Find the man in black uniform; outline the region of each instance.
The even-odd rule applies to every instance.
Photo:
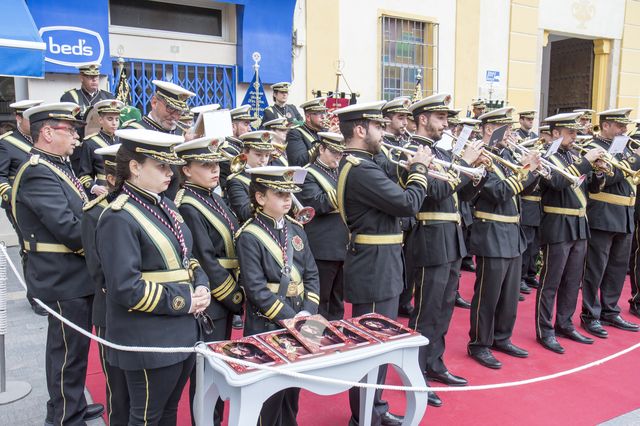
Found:
[[[527,357],[529,353],[510,342],[516,317],[521,269],[521,256],[526,247],[519,221],[520,206],[518,200],[518,194],[531,190],[537,185],[538,177],[533,171],[539,167],[539,157],[534,153],[523,157],[522,166],[517,173],[497,160],[494,160],[486,181],[475,201],[474,222],[471,228],[470,244],[471,252],[476,255],[477,269],[470,318],[468,353],[472,358],[485,367],[497,369],[503,365],[493,355],[491,348],[515,357]],[[496,141],[492,139],[493,132],[505,125],[510,127],[513,122],[511,116],[513,108],[505,107],[481,115],[484,143],[488,145],[490,141],[495,144],[495,153],[509,163],[515,163],[504,141],[509,136],[510,128],[505,131],[504,137]]]
[[[446,174],[448,181],[430,178],[426,197],[416,217],[417,222],[408,232],[404,248],[407,267],[414,270],[407,275],[413,278],[415,289],[415,307],[408,325],[429,339],[429,345],[420,348],[419,361],[421,370],[426,373],[427,379],[455,386],[465,386],[468,380],[450,373],[444,363],[445,338],[453,312],[460,271],[461,260],[467,253],[460,221],[458,193],[466,200],[472,199],[480,188],[481,181],[473,182],[468,176],[460,174],[436,164],[436,171]],[[411,105],[410,108],[418,127],[407,148],[414,150],[421,146],[430,148],[437,159],[451,163],[452,159],[450,152],[436,146],[436,142],[441,139],[447,124],[451,96],[447,94],[435,94]],[[478,159],[482,149],[482,142],[474,142],[467,147],[459,161],[462,166],[471,167]],[[399,167],[398,173],[400,185],[404,187],[408,177],[407,171]],[[443,403],[433,392],[429,397],[430,405],[439,406]]]
[[[348,231],[338,214],[336,196],[336,188],[338,176],[338,167],[344,148],[344,140],[342,136],[334,133],[319,132],[320,145],[312,163],[306,166],[307,174],[299,199],[303,205],[312,207],[315,211],[315,215],[311,221],[304,226],[308,237],[311,249],[319,271],[320,291],[319,313],[329,320],[342,319],[344,314],[343,295],[343,268],[348,240]]]
[[[83,205],[88,201],[82,185],[75,177],[67,160],[76,145],[78,136],[76,126],[82,124],[76,117],[80,110],[75,103],[56,103],[33,107],[24,112],[24,117],[30,121],[30,130],[34,143],[32,155],[16,174],[12,206],[15,219],[24,239],[25,250],[29,253],[25,279],[32,295],[43,301],[50,308],[87,331],[91,332],[91,307],[94,291],[83,255],[80,220]],[[88,353],[90,340],[53,317],[49,316],[46,357],[47,386],[50,398],[47,404],[47,421],[56,424],[81,425],[89,418],[95,418],[102,414],[104,408],[100,405],[87,406],[84,394]]]
[[[300,122],[303,120],[297,108],[291,104],[287,104],[290,84],[289,82],[280,82],[272,85],[274,104],[266,108],[263,115],[261,127],[264,128],[265,123],[277,118],[286,118],[288,123],[292,124],[296,121]]]
[[[83,65],[79,67],[79,78],[81,83],[81,87],[68,90],[60,97],[60,102],[71,102],[79,105],[80,109],[79,117],[85,120],[85,115],[89,108],[102,100],[116,98],[113,94],[107,91],[99,89],[100,63],[93,63],[91,64]],[[80,149],[76,149],[71,157],[71,163],[74,171],[78,175],[81,151]],[[80,145],[84,137],[84,129],[79,127]]]
[[[471,116],[473,119],[477,119],[486,112],[486,104],[484,100],[480,99],[477,100],[472,102],[471,107],[472,105],[472,112]]]
[[[586,216],[587,196],[587,180],[578,186],[557,171],[553,171],[550,179],[544,179],[540,181],[543,211],[540,233],[543,250],[543,268],[541,274],[541,285],[536,294],[536,337],[538,342],[547,349],[557,353],[564,353],[564,349],[555,337],[560,336],[585,344],[592,344],[593,340],[577,332],[571,319],[575,311],[581,281],[582,282],[589,230]],[[575,179],[592,174],[593,165],[604,152],[601,148],[592,149],[582,157],[575,156],[572,150],[580,124],[576,123],[581,113],[566,113],[555,115],[544,120],[550,124],[553,138],[563,138],[559,150],[548,158],[551,162]],[[592,176],[588,189],[593,192],[598,192],[603,176]],[[555,327],[553,323],[554,305],[557,306]]]
[[[589,193],[587,212],[591,234],[588,243],[585,274],[582,290],[582,304],[581,323],[587,332],[601,338],[606,338],[608,334],[602,324],[629,331],[638,331],[638,325],[624,320],[620,315],[618,303],[622,290],[627,271],[634,228],[634,208],[636,193],[636,187],[629,176],[619,169],[612,167],[613,176],[606,176],[599,193]],[[589,147],[600,147],[608,150],[611,146],[613,139],[626,133],[627,125],[633,123],[628,117],[631,112],[630,108],[603,111],[599,113],[600,134],[590,142]],[[636,170],[640,167],[640,148],[633,151],[625,147],[623,153],[614,155],[615,159],[625,167]]]
[[[43,101],[39,100],[24,100],[9,105],[15,112],[17,129],[0,136],[0,188],[1,206],[5,211],[9,221],[16,232],[21,249],[20,254],[22,263],[23,271],[26,271],[27,253],[24,249],[24,244],[20,231],[16,225],[11,211],[12,185],[19,167],[28,160],[32,146],[32,140],[30,134],[30,128],[29,120],[25,119],[23,115],[25,110],[34,106],[40,105]],[[47,316],[47,311],[33,301],[33,296],[27,290],[27,298],[34,313],[43,316]]]
[[[593,126],[592,121],[593,115],[595,111],[591,109],[576,109],[572,112],[580,113],[579,124],[581,125],[581,129],[579,131],[579,135],[593,135]]]
[[[532,110],[527,110],[525,111],[519,111],[519,123],[520,127],[515,132],[516,136],[524,140],[530,139],[539,137],[532,129],[534,122],[536,111]]]
[[[184,112],[189,111],[187,100],[196,94],[183,88],[173,83],[159,80],[153,80],[156,90],[151,99],[151,111],[139,121],[130,121],[122,124],[122,128],[147,129],[170,134],[182,135],[182,129],[177,124],[181,116]],[[165,192],[166,196],[173,200],[179,189],[179,174],[176,167],[172,166],[174,172],[169,187]]]
[[[309,163],[309,157],[313,150],[317,149],[316,144],[318,140],[317,132],[322,131],[326,131],[325,125],[325,121],[327,113],[326,102],[326,97],[319,97],[306,102],[300,105],[305,114],[305,122],[300,126],[293,128],[288,132],[286,141],[287,149],[286,147],[288,161],[290,165],[299,166],[303,166]]]
[[[405,286],[402,252],[403,237],[400,226],[399,217],[416,216],[426,195],[428,166],[432,158],[428,148],[419,147],[415,155],[407,161],[410,172],[404,190],[391,180],[374,161],[374,156],[381,151],[382,123],[386,122],[381,113],[384,101],[353,105],[334,111],[340,120],[340,129],[345,139],[347,156],[341,160],[337,191],[337,202],[340,213],[350,232],[350,239],[344,266],[345,300],[352,303],[352,313],[354,317],[373,312],[379,313],[393,319],[397,317],[399,296]],[[373,424],[399,425],[403,419],[388,412],[388,404],[380,399],[381,392],[377,391],[374,402]],[[359,414],[359,390],[353,388],[349,393],[352,416],[350,424],[358,424]],[[386,376],[386,365],[379,368],[378,383],[383,383]]]
[[[97,196],[107,193],[107,185],[103,159],[101,155],[94,153],[97,148],[105,148],[115,144],[115,132],[119,126],[119,120],[120,112],[124,106],[123,102],[113,99],[98,102],[88,113],[88,120],[92,120],[95,114],[100,125],[100,131],[86,137],[82,145],[82,153],[80,163],[79,178],[88,193]]]
[[[385,126],[385,130],[383,136],[383,142],[397,147],[402,147],[411,139],[406,130],[409,115],[410,115],[409,107],[411,103],[410,99],[406,97],[398,97],[386,103],[382,109],[383,116],[389,121]],[[376,161],[392,180],[397,181],[397,165],[392,161],[396,161],[400,158],[398,150],[390,150],[383,145],[381,154],[377,154],[375,158]],[[401,299],[401,308],[403,304]],[[409,296],[409,303],[411,298]]]

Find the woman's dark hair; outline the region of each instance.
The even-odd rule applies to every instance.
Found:
[[[254,182],[252,181],[249,186],[249,192],[252,209],[254,214],[258,211],[259,206],[256,199],[256,193],[259,192],[264,194],[268,191],[268,187],[260,183]]]
[[[116,165],[115,169],[116,183],[115,182],[114,192],[120,192],[125,181],[131,177],[131,171],[129,165],[130,160],[134,160],[142,164],[147,158],[145,155],[135,152],[123,145],[119,149],[116,156]]]

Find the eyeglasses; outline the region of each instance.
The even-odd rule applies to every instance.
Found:
[[[168,114],[172,115],[175,114],[179,113],[182,114],[182,110],[175,108],[168,104],[166,101],[162,100],[162,104],[163,103]]]
[[[49,126],[53,129],[58,130],[66,130],[69,134],[71,136],[78,134],[77,128],[73,127],[65,126]]]

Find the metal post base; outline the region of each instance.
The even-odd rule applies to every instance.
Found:
[[[0,405],[8,404],[23,398],[27,396],[31,392],[32,388],[30,384],[26,382],[10,381],[6,381],[6,392],[0,392]]]

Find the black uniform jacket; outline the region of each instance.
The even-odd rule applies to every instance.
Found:
[[[520,210],[518,194],[531,192],[538,183],[538,176],[530,171],[524,181],[520,181],[509,169],[494,161],[493,172],[488,172],[486,181],[475,200],[474,223],[471,228],[470,239],[470,252],[478,256],[502,258],[513,258],[522,254],[526,248],[525,238],[519,223]],[[509,151],[504,149],[501,154],[503,158],[515,164],[515,160],[511,156]]]
[[[239,224],[231,211],[225,204],[221,197],[210,190],[187,182],[178,193],[176,200],[176,204],[194,238],[193,249],[193,256],[197,259],[209,278],[212,300],[207,312],[212,319],[224,318],[231,312],[236,313],[241,310],[244,297],[237,282],[239,264],[237,259],[234,242],[234,236],[239,228]]]
[[[289,124],[295,121],[302,121],[303,119],[299,111],[294,105],[290,104],[285,104],[283,108],[275,104],[274,105],[267,107],[264,111],[261,127],[263,127],[266,122],[279,118],[287,118]]]
[[[168,224],[181,229],[187,249],[187,265],[184,264],[182,249],[175,234],[153,214],[139,203],[123,192],[113,201],[100,217],[96,235],[96,246],[105,277],[107,301],[107,339],[118,344],[134,346],[191,347],[198,340],[198,328],[194,315],[188,314],[191,304],[191,293],[196,286],[209,286],[207,277],[197,261],[191,256],[192,236],[172,201],[163,196],[160,203],[154,195],[125,182],[126,188]],[[125,370],[151,369],[172,365],[187,358],[189,353],[142,353],[108,350],[107,359],[109,363]],[[170,210],[176,213],[178,219],[173,221]]]
[[[10,209],[12,194],[12,185],[19,167],[27,161],[30,155],[30,152],[33,146],[30,140],[18,130],[14,130],[4,134],[0,138],[0,187],[1,207],[5,209]]]
[[[343,219],[350,231],[350,242],[345,261],[344,272],[345,284],[344,289],[346,301],[353,303],[367,303],[389,299],[398,296],[405,286],[404,273],[404,262],[402,252],[402,236],[399,218],[417,215],[427,193],[427,177],[417,171],[418,167],[414,165],[408,179],[404,190],[389,178],[381,168],[374,162],[372,154],[358,149],[345,149],[346,157],[341,160],[337,194],[338,205]],[[382,240],[384,244],[377,244]]]
[[[636,192],[636,187],[628,176],[618,169],[614,168],[614,176],[605,176],[605,180],[601,182],[601,191],[597,193],[589,193],[587,207],[587,213],[590,228],[608,232],[629,233],[634,232],[634,216]],[[622,164],[637,171],[640,167],[640,157],[636,155],[627,148],[624,153],[614,155]],[[612,141],[595,137],[587,148],[601,147],[608,151]]]
[[[540,238],[541,244],[550,244],[588,239],[590,235],[586,212],[588,192],[597,193],[603,179],[593,175],[592,166],[587,160],[561,148],[548,159],[572,175],[578,177],[583,175],[591,176],[582,183],[580,187],[574,188],[569,180],[558,173],[553,171],[550,179],[540,179],[543,213],[540,232]]]
[[[466,200],[471,200],[480,189],[483,182],[478,186],[474,187],[469,177],[461,174],[459,178],[455,171],[448,171],[436,164],[438,171],[447,173],[453,178],[457,177],[457,181],[450,182],[428,177],[429,184],[426,197],[417,215],[414,226],[408,232],[405,244],[405,254],[412,257],[408,264],[414,267],[427,267],[449,263],[466,256],[467,252],[461,225],[461,217],[459,211],[459,195]],[[428,146],[438,159],[451,162],[451,153],[434,145],[424,138],[415,135],[407,147],[412,150],[416,150],[419,145]],[[398,175],[400,184],[404,187],[409,173],[403,168],[398,166]],[[462,166],[470,167],[465,161],[459,161]],[[407,160],[404,154],[402,159]]]
[[[92,317],[93,324],[97,327],[106,327],[106,287],[101,263],[98,254],[96,243],[96,231],[98,222],[101,215],[110,202],[114,198],[114,194],[102,194],[84,206],[81,222],[82,240],[87,265],[95,291],[93,302]]]
[[[305,124],[288,131],[286,139],[286,149],[288,162],[292,166],[304,166],[309,163],[309,160],[311,151],[315,146],[316,141],[318,140],[317,131],[310,128]]]
[[[14,182],[14,196],[12,202],[12,210],[23,237],[26,250],[30,252],[26,273],[26,282],[33,296],[47,302],[76,298],[91,295],[94,291],[85,262],[81,238],[81,222],[83,204],[87,201],[82,185],[74,176],[69,163],[62,157],[33,148],[31,158],[19,169]]]
[[[220,149],[224,151],[229,154],[230,158],[234,157],[238,155],[242,152],[243,148],[243,143],[241,140],[234,137],[226,137],[225,142],[221,145]],[[231,168],[231,161],[219,162],[220,170],[220,179],[219,184],[223,192],[226,188],[226,182],[228,177],[231,173],[230,166]]]
[[[313,255],[316,260],[335,261],[344,261],[348,242],[348,231],[339,214],[336,197],[336,189],[338,173],[337,169],[332,170],[327,167],[318,159],[312,164],[306,166],[307,174],[302,190],[298,197],[302,205],[315,208],[315,217],[305,225],[305,231],[308,237]]]
[[[239,222],[243,223],[247,220],[252,217],[253,213],[249,192],[250,177],[248,173],[244,170],[239,173],[231,174],[228,178],[226,184],[226,189],[225,194],[232,210],[235,214]]]
[[[79,178],[88,193],[93,185],[99,185],[106,186],[106,178],[104,168],[104,161],[102,156],[95,153],[95,149],[105,148],[116,143],[114,138],[102,131],[86,137],[80,149],[82,150],[81,154],[79,170]]]
[[[278,229],[274,219],[260,212],[255,217],[248,221],[240,230],[237,237],[237,251],[240,263],[242,284],[247,298],[247,309],[244,335],[250,335],[282,327],[276,321],[294,317],[298,312],[305,310],[313,314],[317,313],[319,302],[319,280],[317,268],[302,226],[288,217],[284,218],[282,229]],[[285,226],[289,244],[285,247],[291,268],[290,283],[287,285],[282,282],[282,272],[284,264],[282,247],[285,243]]]
[[[94,106],[97,102],[108,99],[114,99],[115,97],[112,93],[103,90],[99,90],[92,96],[81,88],[74,88],[65,92],[60,98],[60,102],[71,102],[80,106],[81,110],[81,117],[84,117],[89,107]]]

